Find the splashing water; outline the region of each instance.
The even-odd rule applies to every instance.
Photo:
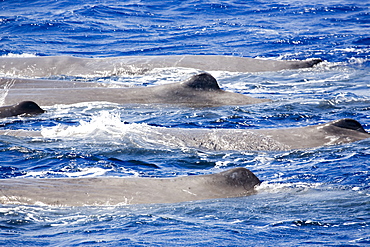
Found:
[[[8,93],[10,88],[14,85],[15,81],[14,79],[10,79],[7,81],[6,82],[3,87],[0,91],[0,106],[4,105],[5,99]]]

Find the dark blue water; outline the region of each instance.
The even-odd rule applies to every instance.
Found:
[[[212,108],[198,108],[121,105],[103,103],[49,106],[46,114],[29,118],[16,117],[1,120],[1,129],[23,129],[48,131],[51,135],[67,129],[58,140],[42,139],[36,140],[0,136],[0,177],[62,177],[117,176],[163,177],[213,173],[240,166],[250,169],[263,181],[256,195],[241,198],[213,200],[162,205],[60,208],[39,206],[2,205],[0,209],[0,246],[120,246],[124,245],[139,246],[227,246],[367,246],[370,242],[370,183],[369,140],[343,145],[285,152],[203,152],[143,143],[136,147],[120,136],[124,124],[146,124],[165,127],[206,128],[270,128],[306,126],[348,117],[356,119],[369,131],[370,127],[370,4],[365,1],[249,1],[245,4],[241,1],[149,1],[30,1],[2,0],[0,4],[0,56],[47,56],[112,57],[126,55],[209,54],[288,59],[320,58],[327,61],[316,68],[275,72],[247,73],[213,72],[225,90],[274,99],[274,103],[246,106],[228,106]],[[142,75],[126,75],[94,79],[141,85],[152,85],[185,79],[194,72],[180,69],[161,69]]]

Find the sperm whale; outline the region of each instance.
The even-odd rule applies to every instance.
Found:
[[[252,172],[245,168],[234,168],[219,173],[204,175],[199,175],[169,178],[123,178],[119,177],[85,178],[52,178],[48,179],[26,178],[0,179],[0,203],[5,204],[17,204],[40,205],[63,206],[116,205],[139,204],[162,203],[172,203],[219,198],[226,198],[247,196],[253,194],[255,186],[260,184],[260,181]]]

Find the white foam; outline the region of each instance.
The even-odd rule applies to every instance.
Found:
[[[34,54],[28,53],[17,54],[11,53],[9,53],[5,55],[2,55],[2,57],[38,57]]]
[[[271,181],[267,182],[262,182],[259,186],[255,187],[258,192],[275,193],[279,193],[283,192],[286,193],[300,191],[305,191],[309,189],[313,189],[317,188],[323,184],[321,183],[306,183],[302,182],[292,183],[278,183]]]
[[[194,69],[190,68],[184,68],[168,67],[164,68],[155,68],[144,73],[131,74],[125,73],[118,74],[119,76],[118,80],[112,81],[112,78],[104,79],[100,79],[99,82],[103,82],[110,83],[114,82],[116,84],[114,85],[132,87],[147,85],[153,86],[154,85],[161,85],[171,83],[180,82],[186,80],[191,76],[199,73],[199,70]]]
[[[130,127],[132,125],[128,125],[121,121],[119,113],[111,113],[108,111],[101,111],[99,115],[93,116],[90,121],[81,120],[79,126],[67,126],[60,124],[56,126],[52,127],[45,127],[41,129],[41,133],[43,137],[48,138],[84,137],[87,136],[102,136],[102,137],[107,135],[111,137],[122,133],[122,131]]]
[[[81,120],[78,126],[68,126],[60,124],[53,127],[43,127],[41,130],[41,134],[44,138],[70,140],[68,139],[76,140],[87,143],[104,143],[110,146],[120,146],[120,148],[131,147],[157,148],[163,145],[167,147],[168,145],[167,141],[160,137],[163,136],[155,130],[161,127],[153,127],[146,124],[135,124],[137,123],[128,124],[122,121],[119,113],[108,111],[101,111],[98,115],[94,115],[89,121]]]
[[[104,169],[96,167],[91,167],[93,168],[82,168],[78,170],[80,171],[75,172],[71,172],[63,171],[63,169],[59,172],[51,171],[31,172],[27,172],[27,174],[23,176],[22,177],[22,178],[33,177],[35,178],[40,177],[48,177],[58,175],[64,176],[72,178],[73,177],[93,177],[105,175],[108,171],[112,171],[112,169]]]
[[[5,84],[3,88],[3,89],[0,90],[0,105],[4,105],[5,99],[8,94],[9,90],[14,84],[15,80],[8,80]]]
[[[348,63],[351,64],[361,64],[365,63],[369,61],[370,60],[366,58],[362,58],[352,57],[348,59]]]

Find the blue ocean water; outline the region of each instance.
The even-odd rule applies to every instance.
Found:
[[[122,123],[143,123],[156,126],[194,128],[274,128],[307,126],[347,117],[357,119],[368,132],[370,128],[370,4],[365,1],[293,1],[170,1],[30,1],[2,0],[0,4],[0,56],[58,56],[99,57],[201,54],[229,55],[275,59],[293,59],[322,58],[325,62],[315,68],[258,73],[234,73],[223,71],[212,72],[223,89],[272,99],[273,103],[256,105],[201,108],[119,105],[104,103],[47,106],[48,112],[39,116],[1,119],[1,129],[21,129],[59,131],[68,127],[71,132],[57,141],[47,140],[31,140],[4,136],[0,136],[0,177],[67,177],[112,176],[166,177],[215,173],[234,167],[247,167],[263,181],[255,196],[180,203],[175,204],[62,208],[39,206],[2,205],[0,209],[0,244],[6,246],[164,246],[201,246],[205,245],[222,246],[367,246],[370,242],[370,210],[369,139],[350,144],[284,152],[206,152],[192,149],[186,150],[153,145],[135,146],[115,136]],[[186,79],[193,71],[172,68],[153,71],[140,75],[125,75],[88,79],[94,81],[116,81],[130,85],[148,86]]]

